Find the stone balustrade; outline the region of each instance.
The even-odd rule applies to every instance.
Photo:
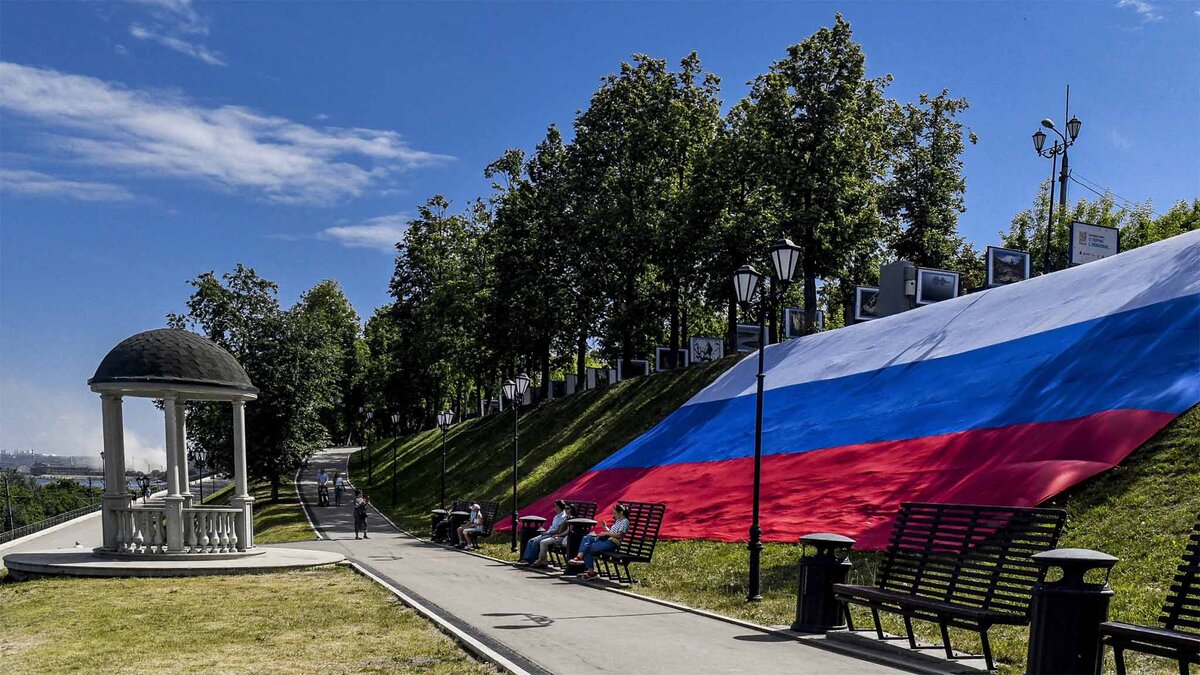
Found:
[[[164,507],[146,506],[129,506],[121,508],[110,508],[116,527],[116,551],[122,553],[166,553],[166,513]]]
[[[183,509],[183,513],[187,535],[187,547],[191,553],[229,553],[238,551],[237,518],[243,512],[238,508],[215,507],[193,507]]]
[[[242,513],[242,509],[225,507],[196,506],[182,509],[185,537],[183,550],[172,552],[179,554],[200,554],[233,553],[246,550],[238,546],[237,522]],[[117,542],[116,551],[120,553],[152,555],[170,553],[167,543],[168,517],[167,509],[161,506],[142,505],[111,509],[116,526]]]

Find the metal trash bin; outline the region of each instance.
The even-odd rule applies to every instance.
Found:
[[[545,518],[538,516],[520,516],[519,542],[518,553],[522,557],[529,541],[541,533]]]
[[[841,535],[829,533],[816,533],[800,537],[802,556],[799,565],[796,618],[791,627],[793,631],[809,633],[821,633],[846,627],[843,608],[834,595],[833,584],[844,583],[852,566],[848,553],[856,540]]]
[[[1084,549],[1055,549],[1030,556],[1040,568],[1042,579],[1034,588],[1032,596],[1030,633],[1026,674],[1031,675],[1092,675],[1100,672],[1103,654],[1098,626],[1108,620],[1108,608],[1114,592],[1108,584],[1111,569],[1120,559],[1101,552]],[[1086,573],[1097,569],[1104,569],[1104,580],[1097,583],[1084,581]],[[1062,569],[1062,578],[1055,581],[1046,581],[1045,576],[1052,567]]]
[[[447,517],[447,511],[444,509],[433,509],[431,513],[430,536],[432,541],[441,542],[445,540],[445,537],[439,536],[438,527]]]

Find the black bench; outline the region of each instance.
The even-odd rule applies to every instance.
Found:
[[[570,518],[579,518],[594,519],[597,509],[597,503],[572,500],[562,500],[572,509]],[[566,561],[574,554],[568,550],[567,539],[564,537],[561,543],[553,544],[548,548],[548,557],[560,568],[566,568]]]
[[[1180,674],[1189,674],[1189,663],[1200,664],[1200,522],[1196,522],[1166,599],[1159,620],[1163,627],[1153,627],[1117,622],[1107,622],[1100,625],[1101,641],[1113,648],[1117,675],[1126,674],[1124,651],[1129,650],[1171,658],[1178,661]]]
[[[647,563],[651,562],[665,510],[665,504],[621,501],[627,508],[628,528],[620,541],[616,550],[597,554],[596,559],[602,568],[601,573],[611,580],[631,584],[635,582],[630,573],[629,565],[633,563]]]
[[[988,670],[994,668],[988,630],[994,625],[1029,625],[1032,589],[1045,575],[1029,556],[1055,548],[1067,515],[1060,509],[917,503],[903,503],[900,508],[874,586],[835,584],[835,597],[846,604],[846,614],[850,629],[854,630],[848,604],[870,607],[879,640],[884,638],[879,612],[885,611],[902,615],[910,647],[917,648],[912,626],[913,619],[938,623],[947,658],[954,658],[947,628],[955,627],[979,632]]]
[[[500,506],[498,502],[484,501],[472,502],[479,504],[481,515],[481,531],[474,535],[476,541],[482,538],[486,538],[491,536],[496,519]]]

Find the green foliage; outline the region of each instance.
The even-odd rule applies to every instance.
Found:
[[[195,328],[229,351],[240,362],[259,391],[259,398],[246,406],[247,446],[254,449],[247,456],[250,477],[270,480],[276,498],[281,479],[292,472],[316,450],[329,445],[333,434],[346,430],[351,419],[349,386],[354,380],[360,364],[356,343],[359,320],[336,282],[325,280],[304,294],[294,307],[284,311],[277,301],[277,286],[241,264],[219,278],[209,271],[188,282],[196,289],[186,303],[187,313],[168,315],[168,324],[178,328]],[[190,446],[207,449],[214,465],[225,471],[232,471],[232,413],[227,403],[204,402],[188,404],[187,429]]]
[[[8,521],[7,507],[11,505],[14,528],[22,527],[98,502],[102,493],[102,487],[90,487],[70,479],[59,479],[41,486],[35,477],[7,469],[0,479],[0,531],[7,529]],[[7,482],[7,495],[5,491],[5,478]]]

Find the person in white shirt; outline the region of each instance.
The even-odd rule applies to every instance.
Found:
[[[339,472],[334,479],[334,485],[335,505],[340,507],[346,484],[345,478]]]
[[[457,548],[469,550],[476,548],[473,535],[477,534],[483,531],[482,522],[481,507],[476,502],[470,506],[470,514],[466,523],[458,528],[458,541]]]
[[[328,487],[329,477],[325,469],[321,469],[317,478],[318,488],[318,506],[329,506]]]
[[[534,537],[529,540],[518,564],[542,566],[546,565],[546,556],[550,545],[561,541],[566,534],[568,529],[567,520],[572,517],[572,510],[564,500],[559,499],[554,502],[556,513],[544,534]]]

